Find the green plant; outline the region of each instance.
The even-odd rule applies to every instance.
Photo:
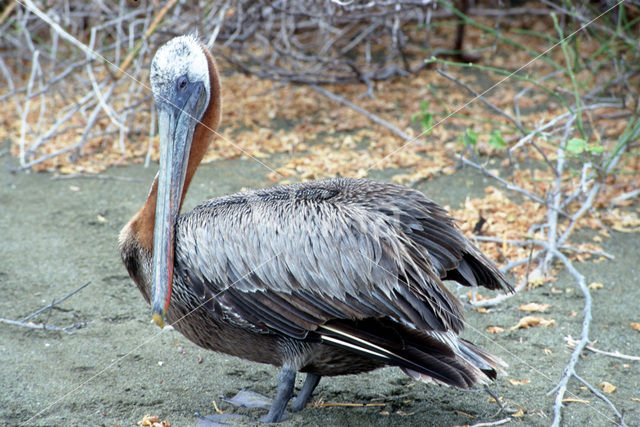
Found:
[[[429,106],[430,102],[422,100],[421,103],[421,109],[420,113],[413,114],[411,118],[411,122],[419,122],[421,130],[425,135],[429,134],[432,130],[434,121],[434,114],[428,111]]]

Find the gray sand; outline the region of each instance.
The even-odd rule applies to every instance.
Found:
[[[149,412],[177,426],[196,425],[195,413],[212,414],[214,399],[221,409],[249,415],[254,421],[265,411],[236,409],[223,401],[244,387],[273,397],[277,369],[202,350],[174,331],[161,331],[151,323],[150,311],[120,262],[116,238],[121,227],[142,203],[155,172],[154,168],[131,167],[108,170],[107,175],[129,180],[99,179],[50,180],[50,174],[0,174],[0,318],[20,319],[89,280],[91,285],[39,319],[61,327],[84,321],[87,325],[71,334],[37,331],[0,324],[0,424],[133,426]],[[549,285],[517,296],[486,314],[467,311],[468,326],[464,336],[503,358],[510,366],[491,388],[514,408],[522,407],[524,415],[510,424],[549,425],[553,397],[546,394],[559,379],[570,353],[563,338],[580,336],[583,299],[572,278],[562,272],[553,286],[564,292],[552,295]],[[284,425],[387,425],[392,424],[449,426],[496,421],[504,417],[483,390],[464,391],[416,383],[392,367],[364,375],[323,379],[314,396],[326,402],[383,403],[382,407],[342,408],[309,408],[292,416]],[[640,333],[630,328],[629,322],[640,322],[640,293],[639,280],[640,240],[637,235],[615,233],[604,245],[616,260],[578,265],[589,281],[601,281],[605,288],[594,292],[594,319],[591,336],[598,348],[640,356]],[[630,398],[640,398],[640,362],[627,361],[587,352],[579,362],[578,373],[596,387],[604,380],[618,387],[609,396],[631,425],[640,425],[640,403]],[[186,209],[207,198],[265,184],[265,169],[251,161],[233,160],[205,166],[199,171],[186,202]],[[424,183],[420,189],[437,201],[455,206],[487,183],[470,170]],[[609,425],[614,419],[608,406],[572,380],[568,396],[590,401],[566,404],[564,425]],[[545,302],[553,306],[543,317],[554,318],[558,325],[489,335],[484,331],[489,324],[509,328],[525,315],[516,308],[527,302]],[[511,385],[508,379],[530,379],[525,385]]]

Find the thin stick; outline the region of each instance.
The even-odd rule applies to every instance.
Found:
[[[40,51],[36,49],[33,54],[31,73],[29,79],[27,89],[27,97],[25,101],[25,105],[23,111],[21,123],[21,133],[19,145],[20,149],[20,161],[21,165],[24,165],[26,161],[25,139],[28,125],[27,121],[28,117],[30,103],[30,99],[29,94],[31,93],[35,78],[38,65],[38,58]]]
[[[168,0],[165,4],[158,12],[142,37],[135,46],[133,50],[132,49],[119,67],[115,75],[116,80],[121,78],[142,46],[151,35],[155,32],[156,28],[160,23],[166,14],[175,4],[177,0]]]
[[[89,285],[92,281],[88,281],[82,285],[59,299],[54,301],[48,305],[41,308],[37,310],[31,314],[22,319],[21,322],[25,322],[44,311],[48,309],[52,309],[56,305],[64,301],[75,294],[82,290]]]
[[[627,427],[624,421],[623,416],[617,409],[613,403],[605,396],[596,389],[589,383],[582,378],[574,372],[573,375],[576,379],[584,384],[591,392],[610,406],[618,418],[621,427]]]
[[[590,343],[584,347],[595,353],[602,354],[607,356],[621,359],[625,360],[636,361],[640,361],[640,356],[634,356],[623,354],[617,351],[613,352],[604,351],[594,347]],[[565,338],[568,346],[574,348],[577,343],[577,341],[570,336]]]
[[[584,277],[581,273],[574,268],[570,260],[557,250],[553,250],[553,255],[562,261],[568,271],[575,279],[585,298],[584,310],[584,316],[582,326],[581,337],[571,355],[569,361],[559,382],[556,387],[549,392],[551,393],[556,391],[555,401],[553,407],[554,418],[552,423],[552,427],[559,427],[561,419],[562,402],[567,389],[567,385],[570,378],[575,375],[575,368],[584,349],[589,342],[589,331],[592,318],[591,310],[592,304],[592,298]]]
[[[469,426],[470,427],[486,427],[500,425],[510,422],[513,419],[510,417],[508,417],[501,420],[496,421],[492,422],[486,422],[474,424]]]
[[[115,176],[100,174],[77,173],[73,174],[61,175],[52,176],[49,180],[57,180],[80,179],[94,179],[111,180],[115,180],[131,182],[139,182],[143,181],[142,179],[129,177]]]
[[[0,16],[0,24],[2,24],[5,20],[11,13],[13,10],[18,4],[17,2],[12,2],[6,7]]]
[[[481,171],[486,175],[496,180],[502,184],[508,189],[515,192],[522,194],[528,198],[543,205],[548,207],[550,210],[552,207],[547,205],[549,204],[537,195],[527,190],[522,188],[515,184],[507,181],[491,172],[483,166],[464,157],[460,155],[456,154],[455,157],[465,164],[473,167]],[[566,217],[570,217],[570,215],[563,210],[558,209],[558,213]]]
[[[120,128],[124,132],[128,134],[129,130],[123,122],[122,124],[122,120],[117,114],[107,103],[108,96],[106,97],[103,95],[99,85],[96,80],[91,63],[88,63],[86,66],[87,73],[90,79],[91,85],[96,96],[101,106],[103,111],[107,114],[113,123]]]
[[[29,328],[34,329],[65,332],[70,334],[72,329],[78,329],[84,326],[86,323],[75,324],[67,327],[61,327],[50,325],[48,325],[45,323],[38,324],[30,322],[15,321],[10,319],[0,318],[0,323],[8,324],[10,325]]]
[[[629,199],[637,198],[640,194],[640,189],[637,189],[624,193],[621,195],[610,200],[610,203],[613,205],[621,204],[625,201]]]
[[[44,143],[51,138],[61,125],[65,123],[85,105],[92,97],[93,93],[89,92],[72,108],[62,117],[58,120],[42,135],[30,146],[26,154],[29,158],[30,157],[35,154],[36,150]]]
[[[319,401],[313,404],[313,407],[325,408],[334,407],[379,407],[386,406],[386,403],[331,403],[327,403]]]
[[[468,91],[477,99],[478,99],[490,108],[499,114],[506,118],[516,126],[522,134],[526,136],[528,132],[521,125],[516,119],[512,117],[503,110],[499,108],[486,99],[482,94],[480,94],[470,87],[461,81],[450,75],[438,68],[435,70],[440,74]]]
[[[506,242],[508,244],[516,246],[523,246],[532,245],[541,246],[545,248],[549,248],[548,242],[534,239],[522,240],[503,239],[495,237],[488,236],[472,235],[471,237],[476,240],[481,241],[500,243]],[[588,253],[594,255],[605,257],[609,259],[615,259],[615,256],[607,252],[582,249],[567,245],[559,245],[557,249],[570,251],[578,253]]]
[[[344,98],[314,84],[310,85],[310,87],[317,92],[356,111],[361,114],[367,117],[376,123],[388,129],[405,140],[412,140],[413,138],[392,124],[381,118],[348,101]]]
[[[20,0],[19,2],[50,26],[57,33],[63,38],[81,50],[90,58],[97,59],[98,55],[84,44],[67,32],[51,18],[47,14],[43,12],[34,4],[32,0]]]

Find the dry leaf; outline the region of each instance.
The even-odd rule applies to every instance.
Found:
[[[553,354],[552,350],[548,348],[545,348],[544,350],[545,354],[549,355]]]
[[[528,328],[536,326],[552,326],[556,324],[555,319],[546,319],[539,316],[525,316],[519,320],[518,324],[517,324],[509,329],[514,330],[522,328]]]
[[[504,328],[497,326],[490,326],[485,330],[489,333],[493,334],[497,334],[503,332],[504,332]]]
[[[528,283],[531,288],[535,288],[539,287],[543,285],[545,281],[545,277],[538,273],[533,276],[528,277]]]
[[[605,286],[600,282],[593,282],[588,285],[589,290],[590,289],[595,290],[601,289]]]
[[[640,323],[636,322],[632,322],[631,324],[630,322],[630,326],[637,331],[639,331],[640,333]]]
[[[491,299],[489,298],[491,297],[483,296],[477,292],[475,294],[475,300],[473,297],[473,293],[472,291],[468,291],[467,293],[467,297],[469,301],[482,301]]]
[[[522,417],[524,416],[524,412],[523,409],[519,409],[519,410],[511,415],[513,417]]]
[[[152,416],[148,414],[144,416],[142,420],[137,423],[139,426],[144,427],[171,427],[170,423],[166,421],[159,421],[159,417],[157,416]]]
[[[574,402],[577,403],[582,403],[589,404],[590,402],[590,401],[582,399],[574,398],[565,398],[561,401],[564,403]]]
[[[522,385],[526,384],[530,382],[530,380],[526,378],[521,380],[518,380],[509,378],[508,381],[513,385]]]
[[[529,304],[522,305],[517,308],[521,311],[534,312],[543,312],[547,310],[547,309],[551,307],[549,304],[539,303],[527,303]]]
[[[630,400],[636,402],[640,402],[640,398],[630,398]]]
[[[146,414],[143,418],[142,420],[137,423],[140,426],[145,427],[149,427],[153,425],[153,423],[160,421],[158,416],[151,416],[150,414]]]
[[[616,386],[608,382],[604,381],[600,383],[600,387],[604,392],[608,393],[612,393],[616,390]]]

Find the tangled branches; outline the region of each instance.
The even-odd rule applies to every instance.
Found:
[[[436,11],[435,0],[353,1],[267,1],[229,0],[222,2],[149,2],[107,0],[97,3],[24,0],[10,4],[0,15],[0,49],[12,55],[0,55],[0,70],[7,82],[8,92],[0,95],[0,101],[13,101],[20,120],[20,129],[8,134],[18,134],[20,170],[35,167],[49,161],[48,168],[59,166],[56,159],[62,155],[69,155],[74,163],[84,155],[102,151],[105,144],[116,144],[121,156],[131,156],[125,145],[125,138],[154,133],[154,117],[141,121],[139,115],[146,115],[149,96],[146,72],[153,49],[174,35],[198,32],[205,43],[219,56],[227,59],[245,72],[275,80],[310,84],[364,82],[372,93],[372,82],[414,72],[424,67],[424,54],[413,60],[408,53],[411,49],[423,51],[428,47],[428,32],[422,31],[418,38],[407,33],[428,24]],[[149,121],[150,129],[138,124]],[[61,113],[52,120],[52,111]]]

